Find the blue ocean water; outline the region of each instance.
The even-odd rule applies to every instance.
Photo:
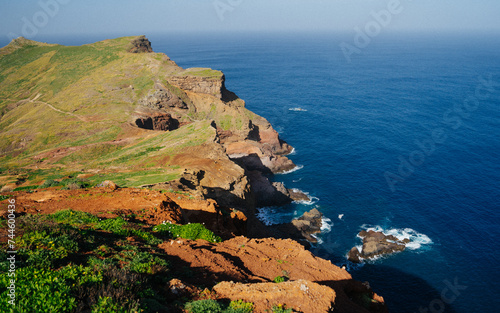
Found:
[[[406,251],[359,265],[349,264],[349,270],[356,279],[369,282],[373,289],[385,298],[391,312],[497,312],[500,304],[500,267],[499,263],[500,213],[498,202],[500,195],[500,36],[475,35],[385,34],[376,38],[348,63],[339,46],[341,42],[353,42],[352,34],[295,34],[148,35],[156,52],[164,52],[182,67],[210,67],[225,72],[227,88],[245,100],[249,109],[267,118],[284,139],[297,149],[290,158],[303,168],[285,175],[276,175],[274,179],[309,193],[314,200],[311,204],[298,203],[283,207],[262,209],[263,215],[270,222],[285,222],[316,206],[328,218],[331,228],[320,235],[321,243],[313,248],[313,252],[338,264],[348,264],[345,256],[351,247],[362,244],[356,236],[361,229],[374,228],[411,238],[412,243]],[[82,44],[75,38],[56,41],[63,44]],[[301,107],[303,111],[289,110]]]

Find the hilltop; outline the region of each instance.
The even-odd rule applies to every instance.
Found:
[[[179,310],[186,301],[202,299],[244,299],[254,303],[255,312],[262,312],[281,301],[297,310],[302,304],[284,295],[296,291],[314,307],[314,298],[321,298],[325,313],[330,307],[341,308],[347,312],[385,312],[383,300],[368,287],[353,280],[347,272],[310,254],[303,247],[316,227],[304,214],[302,220],[275,228],[264,227],[254,215],[257,206],[284,204],[307,196],[287,189],[283,184],[271,182],[266,176],[294,169],[295,165],[286,156],[293,148],[280,138],[268,121],[245,108],[245,102],[225,87],[225,77],[222,72],[206,68],[181,68],[164,53],[156,53],[146,36],[125,37],[79,46],[49,44],[18,38],[0,50],[0,178],[3,225],[8,199],[16,199],[20,216],[21,260],[24,280],[41,264],[56,271],[64,281],[75,282],[65,276],[70,271],[93,272],[97,277],[81,276],[86,280],[78,292],[68,287],[68,295],[72,295],[80,308],[106,307],[105,292],[98,288],[109,279],[123,279],[128,283],[143,281],[153,292],[134,296],[134,304],[149,312]],[[270,283],[278,277],[290,279],[276,295],[274,304],[266,300],[276,288]],[[111,294],[109,302],[119,303],[124,295]],[[292,235],[303,243],[266,237],[286,238]],[[308,215],[311,219],[320,220],[319,211]],[[187,268],[192,275],[174,274]],[[180,286],[184,286],[180,296],[172,290]],[[238,282],[237,286],[216,283],[230,281]],[[157,290],[168,281],[170,290]],[[120,271],[136,273],[124,278]],[[7,233],[2,231],[2,242],[6,241]],[[100,240],[88,241],[88,234]],[[56,241],[62,235],[68,242]],[[302,307],[303,312],[312,312],[310,308]],[[145,267],[134,267],[144,261]],[[206,293],[203,288],[215,288]]]

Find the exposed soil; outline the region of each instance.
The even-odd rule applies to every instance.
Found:
[[[277,304],[285,304],[296,312],[327,312],[331,308],[340,312],[387,312],[382,298],[377,295],[367,286],[354,280],[348,272],[334,265],[329,261],[316,257],[296,241],[289,239],[251,239],[237,235],[245,233],[246,217],[241,211],[228,212],[221,208],[212,200],[194,200],[185,195],[144,189],[120,188],[116,189],[112,186],[107,188],[99,188],[72,190],[58,190],[51,188],[34,192],[13,192],[16,203],[16,211],[19,215],[30,214],[48,214],[67,209],[83,211],[105,218],[120,216],[152,225],[156,225],[168,220],[173,223],[202,222],[209,229],[229,240],[214,244],[203,240],[178,239],[165,241],[157,247],[166,254],[173,273],[190,271],[191,275],[185,275],[185,281],[174,283],[177,287],[193,285],[210,288],[221,282],[226,282],[215,287],[213,292],[208,292],[208,297],[219,299],[245,300],[255,303],[255,312],[265,312]],[[291,281],[280,286],[272,281],[279,275]],[[2,200],[0,204],[0,213],[5,216],[8,200]],[[7,239],[7,229],[3,227],[0,234],[3,242]],[[195,287],[197,294],[191,294],[189,298],[196,299],[204,298]]]

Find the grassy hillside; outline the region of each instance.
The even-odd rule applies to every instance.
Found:
[[[161,182],[179,177],[181,170],[178,165],[171,163],[172,157],[182,152],[186,148],[213,141],[215,130],[209,123],[214,119],[222,129],[236,131],[246,125],[252,114],[241,106],[237,109],[230,108],[214,96],[191,93],[169,84],[168,77],[179,75],[222,80],[222,73],[211,69],[195,68],[185,70],[179,67],[165,55],[160,53],[128,53],[128,48],[135,37],[125,37],[81,46],[65,46],[41,43],[19,38],[0,50],[0,186],[12,182],[23,172],[29,178],[26,183],[42,181],[56,172],[63,176],[72,173],[93,170],[108,174],[112,178],[117,172],[146,173],[149,179],[138,179],[134,181],[121,181],[128,186],[135,186],[146,181],[150,183]],[[155,83],[160,83],[190,106],[183,115],[181,122],[187,125],[171,132],[150,131],[137,128],[134,123],[134,115],[141,110],[140,101],[154,90]]]

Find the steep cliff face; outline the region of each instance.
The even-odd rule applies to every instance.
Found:
[[[219,99],[222,99],[222,95],[225,88],[224,84],[225,80],[225,77],[222,72],[204,68],[191,68],[180,72],[173,76],[168,77],[169,83],[182,89],[188,91],[205,94],[212,95]]]

